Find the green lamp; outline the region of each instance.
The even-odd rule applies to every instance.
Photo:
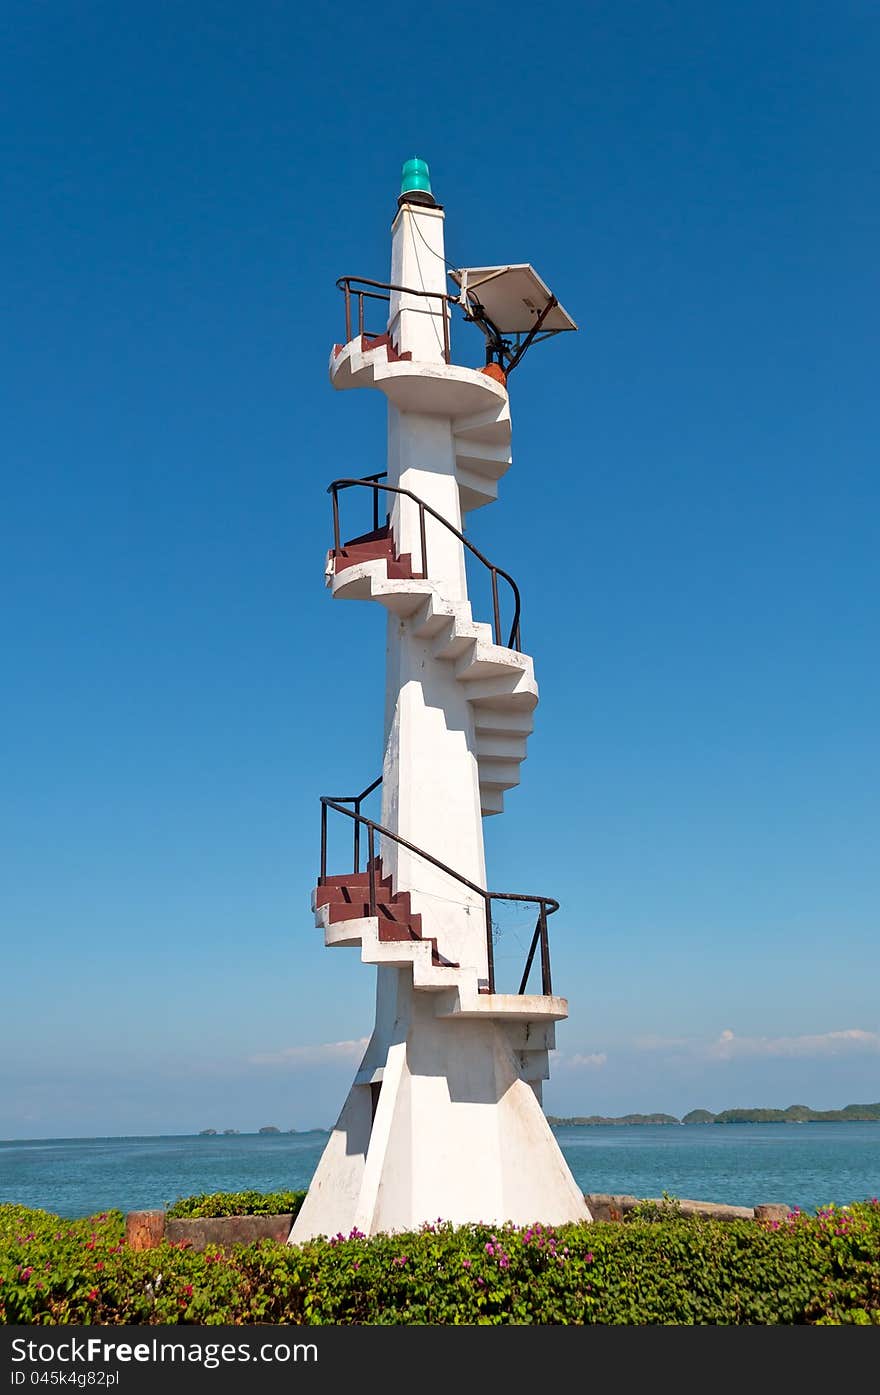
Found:
[[[435,205],[435,201],[432,193],[428,163],[416,156],[405,161],[402,168],[401,190],[398,201],[399,204],[407,202]]]

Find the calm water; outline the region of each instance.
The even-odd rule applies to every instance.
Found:
[[[629,1126],[560,1128],[555,1132],[574,1175],[583,1190],[657,1197],[665,1190],[678,1197],[743,1205],[780,1201],[812,1210],[831,1201],[841,1204],[880,1194],[880,1122],[827,1125]],[[192,1193],[251,1188],[263,1191],[307,1187],[327,1137],[319,1132],[294,1135],[213,1137],[181,1136],[0,1142],[0,1201],[13,1201],[74,1217],[112,1208],[127,1210],[157,1208]]]

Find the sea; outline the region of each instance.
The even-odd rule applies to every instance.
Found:
[[[578,1185],[586,1192],[620,1193],[656,1198],[666,1192],[675,1197],[746,1206],[779,1201],[811,1212],[828,1203],[842,1205],[880,1194],[880,1121],[859,1123],[589,1126],[558,1126],[553,1129]],[[71,1218],[112,1210],[163,1209],[180,1197],[216,1191],[306,1189],[328,1138],[324,1131],[270,1135],[161,1136],[0,1141],[0,1200],[43,1209]]]

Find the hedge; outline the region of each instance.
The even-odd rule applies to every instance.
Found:
[[[296,1215],[307,1193],[302,1191],[280,1191],[265,1193],[250,1191],[202,1194],[180,1199],[167,1209],[166,1216],[170,1218],[206,1218],[248,1215]]]
[[[358,1233],[292,1247],[270,1242],[196,1254],[167,1243],[149,1251],[129,1252],[123,1240],[123,1216],[117,1211],[74,1222],[14,1205],[0,1206],[0,1320],[22,1324],[484,1324],[880,1324],[880,1204],[876,1200],[846,1208],[825,1207],[814,1216],[793,1211],[784,1223],[722,1222],[673,1216],[621,1224],[512,1227],[430,1225],[413,1234],[365,1238]]]

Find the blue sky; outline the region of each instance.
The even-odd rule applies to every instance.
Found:
[[[9,3],[0,18],[2,342],[2,695],[0,1137],[331,1124],[372,1021],[372,975],[353,954],[326,952],[308,911],[318,852],[318,795],[366,784],[380,767],[384,617],[368,606],[333,606],[322,585],[330,478],[383,467],[383,401],[330,390],[326,356],[342,330],[337,275],[385,276],[401,161],[422,154],[447,212],[447,252],[457,264],[532,260],[583,328],[534,352],[513,379],[514,461],[496,505],[473,518],[473,540],[517,576],[542,699],[521,785],[486,830],[491,884],[553,894],[564,904],[552,927],[555,983],[571,1003],[545,1103],[563,1114],[880,1099],[877,439],[880,16],[873,2],[541,6],[425,4],[414,18],[382,3],[307,12],[292,4]],[[481,345],[461,326],[456,357],[477,363]]]

